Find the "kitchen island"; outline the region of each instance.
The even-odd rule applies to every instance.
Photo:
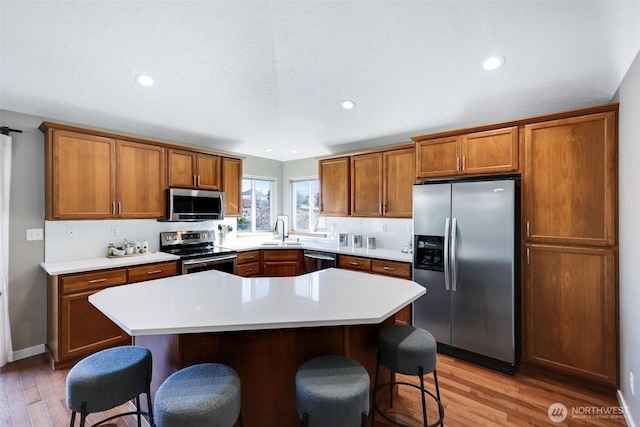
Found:
[[[134,337],[135,344],[149,348],[153,355],[152,394],[170,374],[181,368],[203,362],[218,362],[234,367],[242,380],[242,410],[246,426],[295,426],[299,424],[295,408],[294,376],[299,366],[312,357],[329,354],[340,354],[353,358],[365,367],[373,380],[376,362],[376,332],[382,325],[391,324],[395,313],[424,294],[426,289],[412,281],[336,269],[329,269],[294,277],[262,278],[244,278],[217,271],[210,271],[109,288],[90,296],[89,301],[125,331]]]

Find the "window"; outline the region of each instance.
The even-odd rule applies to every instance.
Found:
[[[252,178],[244,177],[242,181],[242,215],[237,222],[238,233],[261,232],[269,232],[273,223],[273,205],[273,196],[274,179],[268,178]]]
[[[316,232],[320,230],[319,202],[320,192],[318,179],[302,179],[298,180],[292,180],[291,192],[292,196],[292,210],[294,218],[292,229],[296,231],[305,232]]]

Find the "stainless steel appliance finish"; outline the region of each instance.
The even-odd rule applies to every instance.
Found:
[[[519,209],[519,181],[515,179],[497,179],[485,181],[461,181],[415,185],[413,193],[413,219],[414,241],[413,279],[427,288],[427,294],[414,303],[414,324],[430,331],[436,338],[440,349],[506,372],[513,372],[519,353],[519,235],[517,224]]]
[[[305,272],[307,273],[324,269],[329,268],[336,267],[337,263],[337,257],[335,253],[324,252],[305,250],[304,253],[305,268]]]
[[[194,221],[217,220],[224,219],[226,210],[225,200],[225,196],[224,192],[217,191],[174,188],[167,189],[167,221]]]
[[[348,234],[344,233],[339,233],[338,236],[338,246],[348,246]]]
[[[194,231],[164,232],[160,233],[160,251],[173,254],[180,256],[181,264],[181,273],[186,274],[215,269],[234,274],[236,273],[237,259],[237,253],[233,250],[215,245],[215,232],[212,230],[200,230]]]

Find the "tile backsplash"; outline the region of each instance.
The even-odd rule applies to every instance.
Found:
[[[217,230],[218,224],[230,224],[234,230],[226,236],[225,241],[231,244],[236,243],[236,218],[228,218],[223,221],[187,222],[163,222],[150,220],[45,221],[45,262],[57,262],[102,257],[106,255],[107,244],[113,243],[117,246],[126,240],[147,240],[150,252],[159,251],[159,233],[165,231],[202,230]],[[348,245],[351,246],[352,235],[361,235],[364,248],[368,237],[376,237],[376,248],[383,249],[400,250],[408,245],[412,235],[412,219],[395,219],[324,217],[327,236],[322,240],[335,242],[337,247],[339,233],[348,233]]]

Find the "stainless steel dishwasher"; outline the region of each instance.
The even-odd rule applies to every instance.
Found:
[[[337,265],[335,253],[325,252],[310,250],[304,250],[305,270],[306,274],[307,273],[324,269],[334,267]]]

